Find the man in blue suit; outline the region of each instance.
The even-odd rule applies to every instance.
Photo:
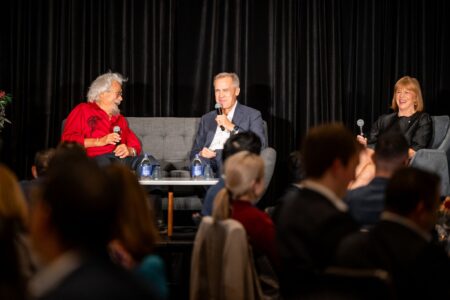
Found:
[[[243,131],[252,131],[261,139],[262,149],[267,146],[261,113],[257,110],[241,104],[236,100],[240,92],[238,76],[234,73],[220,73],[214,77],[214,87],[216,103],[220,105],[222,114],[218,114],[217,111],[212,111],[202,116],[194,144],[190,154],[191,159],[198,153],[203,163],[209,163],[216,172],[220,170],[223,145],[230,136]]]

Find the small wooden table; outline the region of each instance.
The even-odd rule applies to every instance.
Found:
[[[167,231],[167,235],[170,239],[173,233],[173,213],[174,203],[173,186],[200,186],[215,185],[219,180],[218,178],[208,179],[203,179],[181,178],[164,178],[156,180],[139,180],[141,185],[162,186],[168,186],[168,210],[167,224],[168,226]]]

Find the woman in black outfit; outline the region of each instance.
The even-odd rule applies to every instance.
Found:
[[[378,137],[384,133],[395,130],[401,132],[405,137],[409,145],[409,158],[411,159],[417,151],[427,147],[432,137],[432,121],[430,115],[423,111],[424,105],[420,85],[417,79],[409,76],[404,76],[395,83],[394,93],[391,107],[395,112],[388,114],[382,115],[372,126],[369,139],[358,134],[357,140],[366,147],[366,151],[361,155],[360,164],[357,169],[356,178],[350,187],[351,189],[367,184],[374,177],[375,171],[375,167],[371,158],[374,151],[370,146],[376,144]]]

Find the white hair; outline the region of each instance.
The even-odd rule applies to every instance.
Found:
[[[88,91],[87,96],[88,102],[95,102],[99,100],[99,95],[104,92],[107,92],[111,87],[113,81],[117,81],[121,86],[125,81],[129,80],[119,73],[112,73],[111,71],[109,72],[101,75],[96,78],[91,84]]]
[[[222,73],[217,74],[214,78],[214,82],[219,79],[229,77],[233,80],[232,81],[233,86],[239,88],[240,85],[240,81],[238,75],[235,73],[222,72]]]

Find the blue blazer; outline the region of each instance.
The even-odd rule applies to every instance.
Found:
[[[261,140],[262,148],[263,149],[267,146],[267,142],[265,136],[263,121],[260,112],[257,110],[241,104],[238,102],[233,116],[232,123],[240,127],[240,131],[251,131],[258,135]],[[217,115],[216,111],[214,110],[202,116],[200,122],[195,141],[190,155],[191,159],[205,147],[209,147],[214,137],[217,127],[215,119]]]

